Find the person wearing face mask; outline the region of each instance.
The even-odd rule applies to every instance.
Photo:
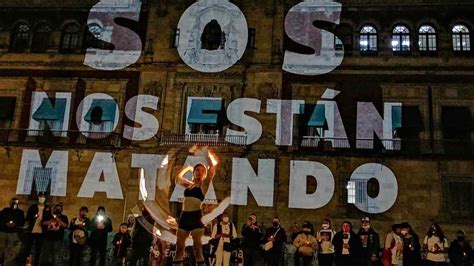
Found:
[[[443,232],[441,228],[438,224],[434,223],[430,227],[424,239],[423,244],[424,251],[427,253],[426,258],[425,264],[428,266],[444,266],[448,265],[448,257],[449,243]]]
[[[16,265],[16,259],[20,252],[21,244],[19,236],[20,228],[25,224],[25,219],[23,210],[19,209],[19,201],[17,198],[13,198],[10,202],[10,207],[3,209],[0,213],[0,261],[1,265],[7,266]]]
[[[262,241],[263,233],[263,228],[258,224],[257,219],[257,214],[251,214],[243,226],[241,231],[242,239],[243,258],[245,266],[254,266],[261,265],[261,258],[260,253],[258,249]]]
[[[311,224],[305,223],[302,227],[302,233],[298,234],[293,243],[297,249],[298,257],[298,265],[306,266],[310,266],[313,264],[314,256],[316,250],[318,246],[318,243],[316,239],[312,234]]]
[[[469,242],[466,238],[465,233],[462,229],[457,231],[457,236],[456,240],[452,241],[450,245],[449,252],[449,257],[451,266],[472,266],[474,263],[473,251],[471,246]]]
[[[332,243],[334,236],[336,233],[331,227],[331,223],[329,219],[323,219],[321,229],[317,233],[317,240],[319,244],[319,251],[318,258],[319,266],[331,266],[333,265],[335,249]]]
[[[55,204],[53,212],[49,211],[45,212],[42,223],[44,232],[44,241],[42,247],[42,254],[40,260],[40,265],[58,265],[59,263],[58,259],[57,252],[63,244],[64,235],[64,231],[68,226],[68,217],[62,213],[63,208],[62,204]]]
[[[380,241],[379,236],[371,226],[369,217],[363,217],[361,220],[361,227],[358,233],[360,239],[362,244],[362,257],[363,265],[368,266],[374,266],[379,265],[379,257]]]
[[[352,225],[349,221],[345,221],[342,226],[342,230],[335,234],[333,241],[333,244],[335,248],[335,261],[337,266],[355,266],[360,265],[361,250],[362,246],[359,238],[352,229]]]
[[[419,266],[422,264],[421,253],[420,254],[421,247],[418,236],[413,230],[410,224],[404,221],[401,225],[401,235],[403,242],[403,264],[411,266]]]
[[[394,266],[398,265],[399,266],[403,265],[403,247],[404,243],[401,237],[401,224],[393,224],[392,229],[386,236],[385,240],[383,257],[384,265],[387,266]]]
[[[89,226],[90,220],[87,216],[88,212],[88,207],[84,206],[80,208],[78,216],[73,218],[70,223],[69,230],[70,228],[70,264],[68,265],[75,266],[80,266],[82,259],[82,253],[85,247],[87,240],[88,234],[86,230]]]
[[[39,265],[42,247],[43,237],[43,228],[42,223],[45,213],[50,212],[50,208],[46,203],[46,196],[45,192],[39,192],[38,197],[38,203],[30,206],[27,212],[26,218],[28,237],[25,247],[25,257],[32,255],[34,255],[32,261],[32,265],[35,266]],[[36,247],[32,250],[33,246]],[[23,259],[26,260],[26,258]]]
[[[106,250],[108,237],[108,233],[113,232],[112,223],[111,219],[107,216],[105,211],[105,207],[99,206],[96,214],[92,219],[90,223],[90,235],[89,240],[91,248],[91,255],[90,259],[91,265],[95,265],[98,253],[99,253],[100,266],[105,266],[106,254]]]
[[[272,227],[268,228],[265,234],[264,239],[265,243],[263,247],[265,251],[265,258],[266,266],[279,266],[282,264],[283,256],[283,249],[286,242],[287,238],[285,230],[281,227],[280,223],[280,219],[278,217],[274,217],[272,223]]]
[[[229,266],[231,253],[233,250],[233,246],[232,241],[237,237],[237,233],[234,224],[230,222],[228,213],[224,212],[221,216],[221,221],[214,225],[212,231],[211,238],[214,239],[217,244],[216,253],[216,266]]]

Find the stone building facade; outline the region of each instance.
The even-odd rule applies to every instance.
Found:
[[[0,202],[6,206],[10,198],[15,196],[23,149],[37,149],[45,162],[53,150],[69,150],[67,197],[52,197],[51,202],[63,202],[67,215],[75,215],[81,205],[88,205],[93,212],[99,204],[105,206],[115,225],[119,224],[139,201],[138,170],[130,167],[132,153],[177,154],[170,163],[175,168],[184,162],[190,143],[179,141],[185,134],[186,102],[188,97],[223,97],[225,105],[238,98],[261,98],[263,111],[267,99],[302,99],[315,104],[329,87],[342,93],[336,98],[351,148],[335,149],[328,145],[303,147],[304,129],[295,121],[293,147],[275,146],[275,115],[263,112],[254,116],[264,125],[262,138],[253,145],[224,145],[225,141],[220,137],[215,148],[223,160],[214,182],[218,199],[230,195],[231,162],[233,157],[246,157],[257,170],[257,159],[277,159],[273,207],[258,207],[250,193],[247,206],[232,206],[228,209],[240,227],[250,213],[255,212],[265,225],[270,225],[272,216],[278,215],[286,228],[306,220],[319,224],[323,218],[329,217],[339,225],[347,219],[357,222],[365,214],[347,202],[347,183],[351,173],[362,164],[374,162],[384,164],[394,172],[398,180],[399,192],[395,205],[385,213],[372,216],[375,228],[384,233],[394,222],[409,221],[420,234],[424,234],[431,222],[440,222],[451,237],[460,227],[474,236],[474,134],[473,130],[474,104],[474,56],[469,46],[453,47],[453,28],[461,24],[469,32],[461,36],[472,38],[474,4],[466,1],[421,1],[395,0],[379,2],[369,0],[343,1],[340,26],[328,26],[339,38],[335,44],[344,47],[345,57],[341,66],[331,73],[312,77],[296,75],[281,71],[285,49],[309,52],[284,35],[284,18],[288,10],[300,2],[287,0],[233,1],[244,13],[249,27],[249,44],[243,58],[227,71],[213,74],[200,73],[189,68],[181,61],[175,46],[176,28],[181,15],[194,0],[160,0],[143,2],[140,20],[130,26],[140,35],[143,45],[142,57],[130,67],[116,71],[99,71],[83,65],[85,47],[106,45],[93,39],[94,29],[87,25],[88,13],[95,1],[2,1],[0,23],[0,97],[15,97],[15,102],[2,114],[0,153]],[[357,102],[373,102],[380,111],[384,102],[399,102],[408,107],[401,151],[387,150],[376,143],[374,149],[365,150],[355,149]],[[335,194],[330,203],[321,209],[304,211],[288,208],[290,160],[308,160],[322,162],[332,171],[336,182]],[[53,97],[55,92],[72,92],[72,103],[68,139],[26,138],[30,112],[32,93],[41,91]],[[92,93],[107,93],[118,103],[120,111],[119,125],[113,134],[100,141],[82,141],[75,120],[75,111],[83,98]],[[98,152],[111,152],[117,165],[124,200],[108,199],[104,193],[96,193],[93,199],[76,197],[93,157]],[[141,142],[130,142],[122,137],[124,125],[134,125],[124,114],[125,103],[136,94],[148,94],[160,97],[159,109],[152,113],[159,119],[160,131],[155,138]],[[406,28],[400,33],[409,37],[409,47],[393,50],[394,30],[398,25]],[[428,49],[421,48],[419,29],[426,24],[436,31],[425,36],[435,40],[436,48],[431,41]],[[366,25],[375,29],[376,40],[369,49],[362,41],[361,32]],[[20,196],[23,208],[34,196]],[[229,125],[223,123],[218,134],[223,134]],[[309,182],[314,191],[317,186],[313,180]]]

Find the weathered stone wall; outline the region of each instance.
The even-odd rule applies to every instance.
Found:
[[[343,65],[327,76],[310,78],[290,75],[281,71],[281,60],[284,44],[283,24],[285,12],[299,1],[233,1],[245,14],[249,27],[256,29],[256,48],[247,50],[242,60],[229,70],[216,74],[199,74],[182,63],[175,48],[171,48],[171,40],[181,15],[193,1],[161,1],[157,4],[147,3],[141,21],[146,24],[144,50],[149,49],[137,63],[123,71],[106,73],[82,66],[84,55],[79,52],[75,54],[59,54],[57,50],[60,42],[61,25],[68,19],[78,20],[85,29],[88,8],[92,3],[83,3],[59,13],[47,7],[41,12],[32,12],[22,7],[15,8],[6,2],[8,12],[21,9],[20,15],[3,15],[0,26],[0,96],[17,96],[17,103],[12,128],[25,127],[24,120],[28,115],[31,89],[27,84],[33,80],[35,91],[56,92],[73,92],[73,102],[77,103],[78,97],[98,92],[110,94],[119,103],[121,114],[117,133],[122,132],[124,117],[123,110],[129,94],[138,93],[160,96],[160,107],[154,114],[160,122],[160,129],[165,133],[183,134],[187,96],[208,96],[223,97],[227,106],[233,99],[246,97],[262,99],[262,113],[254,116],[264,125],[264,132],[260,141],[249,147],[218,148],[223,162],[215,180],[216,194],[220,198],[230,195],[231,157],[247,157],[256,170],[257,158],[277,159],[274,208],[257,207],[253,196],[249,197],[248,206],[232,206],[229,210],[240,227],[250,213],[255,212],[266,226],[270,225],[272,216],[279,215],[287,230],[296,221],[310,220],[318,225],[323,218],[329,217],[339,225],[345,218],[357,222],[364,214],[344,202],[345,182],[353,170],[364,163],[377,162],[389,166],[398,178],[399,194],[396,204],[386,213],[373,216],[373,223],[378,232],[386,232],[393,222],[409,221],[422,236],[432,221],[442,223],[451,239],[457,229],[463,228],[474,237],[473,221],[456,221],[445,215],[443,201],[446,196],[443,189],[445,179],[452,177],[474,178],[473,157],[443,156],[442,147],[435,147],[438,156],[431,156],[430,150],[411,156],[375,152],[371,154],[327,153],[279,148],[275,146],[275,115],[266,113],[266,99],[290,98],[301,99],[314,103],[319,99],[326,88],[342,89],[345,105],[339,108],[351,110],[357,102],[373,98],[379,101],[395,101],[420,107],[425,129],[420,134],[420,140],[430,140],[428,89],[433,91],[433,137],[441,140],[441,105],[469,106],[474,118],[474,84],[473,73],[474,59],[471,54],[454,54],[451,49],[451,25],[462,21],[472,29],[473,4],[457,7],[446,4],[410,6],[401,5],[409,1],[394,1],[395,6],[374,4],[370,1],[348,1],[344,3],[341,24],[345,27],[343,39],[348,47]],[[74,216],[81,205],[87,205],[93,213],[99,205],[104,205],[116,226],[129,214],[132,207],[138,204],[138,171],[130,167],[131,153],[165,153],[169,150],[180,151],[179,162],[183,162],[185,147],[159,146],[157,140],[153,139],[113,150],[125,200],[108,200],[104,193],[97,193],[93,199],[76,198],[77,194],[95,152],[101,150],[69,148],[68,196],[64,198],[52,198],[52,202],[64,202],[66,215]],[[336,181],[336,191],[330,203],[322,209],[306,211],[287,208],[290,160],[316,160],[330,167]],[[417,28],[423,23],[432,22],[438,31],[439,53],[430,56],[420,55],[414,46],[410,55],[394,56],[390,49],[390,39],[392,26],[400,22],[408,23],[414,45],[417,41]],[[17,21],[26,20],[33,26],[48,17],[53,25],[52,46],[45,54],[9,53],[10,32]],[[0,145],[0,204],[6,206],[15,192],[23,147],[4,146]],[[364,23],[371,23],[379,29],[379,54],[361,55],[358,51],[358,31]],[[348,131],[354,131],[355,115],[351,114],[344,118]],[[21,197],[22,207],[26,210],[30,197]],[[69,125],[75,125],[75,110],[73,106]],[[39,145],[35,148],[50,152],[54,147]],[[79,86],[83,92],[77,96]]]

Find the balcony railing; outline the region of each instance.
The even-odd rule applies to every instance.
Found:
[[[112,132],[113,133],[92,132],[68,131],[33,130],[25,129],[0,129],[0,145],[5,146],[49,146],[53,147],[76,148],[115,148],[121,146],[121,138],[120,134]]]
[[[319,137],[315,136],[303,136],[302,138],[301,136],[301,141],[300,146],[303,147],[320,147],[328,144],[325,143],[331,143],[332,148],[333,147],[342,148],[350,148],[350,145],[348,139],[340,138],[323,139]]]
[[[160,144],[165,146],[174,145],[191,145],[195,144],[203,146],[215,146],[219,147],[224,146],[246,146],[246,136],[239,136],[235,135],[231,136],[225,136],[218,134],[193,133],[185,134],[166,134],[162,133],[160,137]]]
[[[436,140],[432,141],[428,140],[406,139],[385,139],[381,140],[375,139],[361,139],[353,140],[342,138],[321,138],[317,136],[304,136],[300,137],[295,137],[295,143],[299,149],[305,151],[311,151],[325,153],[375,153],[401,155],[418,155],[423,154],[442,155],[465,156],[474,155],[474,142],[469,140]]]
[[[357,140],[341,138],[322,138],[314,136],[304,136],[302,137],[295,137],[292,149],[304,152],[327,154],[381,154],[410,156],[423,155],[445,155],[462,157],[474,155],[474,141],[468,140],[410,140],[402,139],[380,140],[361,139]],[[23,129],[0,129],[0,146],[37,147],[44,147],[76,149],[82,148],[93,149],[115,149],[123,147],[121,134],[115,132],[111,133],[70,131],[33,130]],[[247,136],[212,134],[199,133],[195,134],[170,134],[161,132],[157,135],[158,139],[156,146],[188,146],[196,144],[201,146],[222,147],[241,147],[246,146]]]

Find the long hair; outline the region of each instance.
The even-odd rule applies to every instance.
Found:
[[[401,222],[401,227],[404,228],[408,228],[408,233],[414,237],[415,239],[419,239],[418,236],[412,227],[408,222],[403,222],[402,224]]]
[[[445,241],[445,237],[444,233],[441,228],[439,224],[435,223],[433,223],[430,227],[427,233],[428,238],[433,236],[432,228],[433,226],[435,227],[437,232],[437,236],[438,236],[441,242],[443,242]]]

